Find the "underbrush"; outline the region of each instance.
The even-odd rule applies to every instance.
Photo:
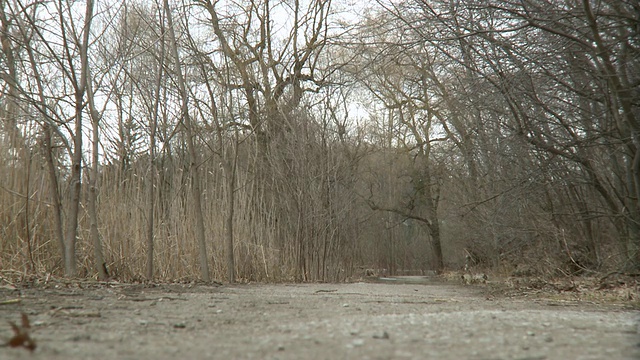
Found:
[[[491,296],[544,298],[562,301],[587,302],[598,304],[616,304],[635,309],[640,309],[640,273],[611,272],[604,274],[595,274],[580,276],[565,276],[559,277],[545,276],[510,276],[499,273],[449,271],[441,274],[441,278],[448,282],[455,282],[467,285],[476,285],[486,287]]]

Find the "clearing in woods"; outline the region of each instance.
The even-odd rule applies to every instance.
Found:
[[[640,359],[640,313],[618,305],[601,305],[539,297],[535,299],[489,296],[484,289],[407,278],[394,284],[380,283],[240,285],[226,286],[176,285],[147,286],[141,285],[51,284],[47,287],[11,289],[5,286],[0,291],[0,338],[3,342],[15,335],[7,321],[20,324],[21,312],[26,313],[30,322],[30,335],[38,346],[33,353],[23,347],[0,347],[0,359],[341,359]]]

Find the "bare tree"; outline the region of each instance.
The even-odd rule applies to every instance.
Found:
[[[161,99],[161,89],[164,75],[165,45],[164,33],[165,31],[164,26],[161,26],[160,46],[156,72],[157,74],[155,86],[155,96],[153,104],[153,113],[151,118],[149,144],[149,175],[147,180],[148,194],[148,201],[147,216],[148,220],[147,229],[147,255],[146,276],[149,281],[153,280],[154,270],[154,220],[155,208],[154,204],[155,194],[154,190],[156,186],[155,178],[156,166],[156,137],[160,103]],[[162,17],[160,21],[163,25]]]
[[[189,110],[189,94],[186,88],[186,83],[182,71],[175,32],[173,19],[169,5],[168,0],[164,0],[164,9],[167,21],[168,36],[175,65],[174,70],[181,100],[181,119],[186,132],[186,139],[190,158],[189,161],[189,167],[191,178],[192,194],[192,198],[196,219],[196,237],[199,249],[199,258],[201,274],[203,281],[207,282],[211,282],[209,271],[203,212],[202,211],[200,182],[198,166],[200,166],[194,142],[195,135],[191,117]]]
[[[623,2],[604,6],[595,11],[589,1],[566,4],[534,0],[520,3],[489,2],[453,3],[439,1],[398,4],[382,2],[386,12],[398,19],[405,30],[413,34],[418,43],[425,44],[452,62],[433,79],[443,79],[442,75],[457,68],[456,78],[467,79],[467,84],[485,84],[485,94],[493,93],[492,97],[473,95],[465,99],[456,94],[464,93],[463,87],[457,88],[448,98],[475,110],[475,115],[462,122],[455,119],[464,119],[452,112],[447,123],[452,131],[446,130],[450,138],[463,140],[461,149],[468,149],[470,144],[482,145],[472,158],[479,170],[490,163],[505,171],[517,164],[517,181],[503,189],[495,188],[495,182],[507,182],[512,173],[487,172],[495,180],[482,186],[484,199],[472,199],[472,212],[488,206],[515,189],[553,192],[550,204],[531,205],[549,209],[554,219],[566,218],[548,228],[555,228],[558,233],[546,232],[552,242],[568,227],[579,229],[589,240],[585,242],[576,237],[576,244],[584,244],[597,267],[598,245],[589,234],[595,223],[603,226],[602,220],[594,221],[595,214],[605,214],[621,237],[633,244],[636,234],[634,198],[635,180],[618,182],[612,179],[634,179],[633,159],[637,158],[633,138],[632,86],[625,74],[633,73],[636,63],[623,61],[625,65],[616,69],[610,64],[613,58],[628,58],[636,47],[627,42],[617,43],[614,39],[630,39],[637,28],[632,6]],[[627,167],[625,175],[609,167],[611,159],[603,155],[610,150],[625,155],[613,161],[618,169]],[[559,215],[557,209],[579,203],[588,204],[571,210],[572,216]],[[508,151],[502,159],[491,159],[488,151],[502,152],[501,148]],[[490,127],[502,144],[493,142],[486,132]],[[565,186],[582,189],[577,193],[567,192]],[[544,178],[544,185],[540,188],[534,178]],[[465,132],[465,125],[477,129],[474,133]],[[507,250],[499,245],[493,251],[500,253]],[[622,213],[628,221],[625,225],[620,223]],[[505,148],[504,139],[509,139],[510,149]],[[512,135],[519,140],[520,144],[512,143]],[[515,163],[506,160],[517,154]],[[552,168],[559,173],[552,175],[548,170]],[[494,238],[510,236],[506,232]],[[475,118],[486,121],[469,121]]]

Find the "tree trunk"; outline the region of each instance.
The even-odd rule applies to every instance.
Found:
[[[90,219],[90,235],[94,250],[95,269],[98,274],[98,279],[101,281],[105,281],[108,276],[106,269],[106,264],[104,260],[101,241],[98,228],[97,197],[97,180],[99,172],[98,167],[98,161],[99,121],[95,113],[92,117],[93,142],[92,147],[92,168],[89,183],[89,192],[88,207]]]
[[[76,241],[81,190],[82,160],[82,123],[84,104],[84,96],[86,91],[89,73],[88,51],[90,30],[93,17],[93,0],[88,0],[86,4],[82,41],[79,45],[79,49],[81,61],[80,68],[80,78],[79,83],[74,83],[75,97],[75,120],[74,145],[71,168],[69,204],[68,218],[66,232],[65,264],[66,276],[71,277],[76,276]],[[61,17],[61,29],[64,35],[66,29]],[[66,50],[69,51],[69,44],[65,43]]]
[[[234,248],[233,223],[235,208],[235,186],[234,186],[236,174],[236,168],[235,161],[231,165],[229,161],[225,161],[224,166],[226,178],[226,187],[228,203],[227,213],[225,219],[225,234],[226,254],[228,277],[228,283],[235,283],[235,271]]]
[[[45,123],[43,130],[44,132],[44,153],[46,161],[49,178],[49,188],[50,188],[54,214],[54,232],[58,243],[63,264],[66,264],[66,254],[64,236],[62,217],[62,206],[60,197],[58,179],[53,157],[52,137],[51,134],[50,125]]]
[[[146,261],[146,277],[148,281],[153,281],[154,269],[154,213],[155,204],[154,200],[155,188],[155,177],[156,171],[155,158],[156,136],[159,112],[161,86],[164,73],[165,43],[164,36],[160,36],[160,50],[155,88],[155,92],[154,107],[150,126],[149,151],[149,174],[147,180],[147,235],[146,244],[147,248]],[[164,35],[164,26],[162,26],[163,32]]]
[[[188,107],[188,95],[185,82],[180,65],[179,56],[171,12],[169,5],[168,0],[164,0],[165,13],[167,17],[168,33],[172,48],[172,52],[175,62],[175,70],[182,103],[182,118],[186,133],[187,146],[190,157],[190,163],[189,167],[190,171],[192,186],[192,197],[194,210],[196,218],[196,235],[199,251],[199,257],[202,279],[205,283],[211,281],[209,272],[204,223],[204,217],[202,212],[200,182],[198,168],[197,155],[194,142],[194,137],[191,120]]]
[[[69,183],[70,190],[69,193],[66,230],[65,235],[65,273],[67,277],[72,277],[76,276],[76,241],[78,221],[79,207],[81,191],[81,177],[82,169],[81,165],[82,157],[82,119],[83,97],[82,93],[76,93],[76,109],[75,122],[74,145],[71,168],[71,173]]]
[[[103,254],[102,245],[98,228],[98,223],[97,200],[98,196],[99,158],[99,124],[101,115],[98,112],[95,106],[94,93],[91,81],[87,79],[86,84],[87,94],[90,116],[92,124],[92,166],[89,178],[89,193],[88,206],[90,221],[90,236],[94,249],[94,265],[100,281],[106,281],[108,277],[107,269]],[[88,68],[84,70],[89,78],[90,72]]]
[[[155,145],[155,127],[153,123],[152,126],[150,139],[149,162],[149,172],[146,183],[147,189],[147,219],[146,250],[147,250],[146,257],[146,278],[149,282],[153,281],[154,267],[154,209],[155,163],[154,161],[155,155],[154,149]]]
[[[440,232],[439,225],[437,220],[428,225],[431,238],[433,251],[435,256],[436,264],[436,269],[438,273],[442,272],[444,269],[443,253],[442,248]]]

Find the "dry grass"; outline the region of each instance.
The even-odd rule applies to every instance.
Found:
[[[565,302],[583,302],[596,304],[617,305],[629,308],[640,309],[640,274],[634,273],[610,272],[611,273],[588,276],[542,277],[528,276],[521,277],[505,276],[501,274],[490,274],[486,282],[473,282],[473,284],[485,287],[491,296],[512,297],[519,297],[531,299],[544,299]],[[463,272],[449,271],[442,274],[441,278],[446,281],[464,284]],[[472,273],[476,276],[480,273]]]

